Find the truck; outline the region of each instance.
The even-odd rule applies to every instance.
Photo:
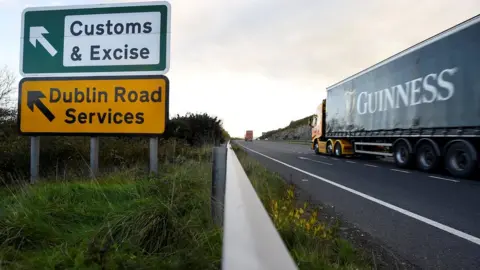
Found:
[[[245,141],[253,141],[253,131],[251,130],[247,130],[245,136]]]
[[[480,138],[480,14],[419,43],[384,60],[327,88],[327,95],[318,106],[315,113],[309,120],[309,124],[312,128],[311,148],[318,154],[353,157],[364,155],[391,157],[398,168],[410,168],[428,172],[443,170],[457,178],[471,178],[479,168]]]

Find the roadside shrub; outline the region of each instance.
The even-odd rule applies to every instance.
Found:
[[[188,113],[184,116],[180,116],[178,115],[171,120],[163,137],[167,139],[173,137],[186,140],[191,146],[199,146],[205,144],[212,144],[217,145],[225,142],[229,137],[228,133],[223,129],[221,120],[216,117],[209,116],[208,114],[196,114]]]

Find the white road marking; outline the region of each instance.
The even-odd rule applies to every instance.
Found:
[[[397,169],[390,169],[390,170],[398,172],[406,173],[410,173],[411,172]]]
[[[333,164],[325,162],[315,160],[304,157],[299,157],[299,159],[306,160],[307,160],[318,163],[326,165],[333,165]]]
[[[334,158],[332,157],[331,159],[338,161],[340,159]]]
[[[303,170],[278,160],[256,151],[244,146],[241,146],[252,152],[260,155],[276,162],[290,168],[332,185],[349,192],[388,208],[434,227],[444,231],[471,242],[480,246],[480,239],[474,236],[461,231],[438,222],[394,205],[371,196],[335,182],[314,174]]]
[[[432,178],[448,181],[455,182],[457,183],[461,181],[457,180],[445,178],[434,176],[430,176],[428,177]]]
[[[304,182],[308,181],[308,179],[302,179],[303,183]]]
[[[368,164],[364,164],[366,166],[373,167],[377,167],[379,166]]]
[[[345,162],[355,164],[356,162],[348,160]]]

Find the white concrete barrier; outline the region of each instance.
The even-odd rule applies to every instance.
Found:
[[[230,144],[228,142],[227,149],[226,183],[223,227],[224,229],[222,259],[222,270],[291,270],[298,269],[285,245],[253,187]]]

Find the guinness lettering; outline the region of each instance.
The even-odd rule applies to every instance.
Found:
[[[369,113],[381,112],[393,109],[397,109],[401,106],[409,107],[418,105],[424,103],[432,103],[436,101],[445,101],[450,99],[455,93],[455,86],[449,79],[457,73],[458,67],[442,70],[439,74],[433,73],[427,75],[407,82],[403,84],[396,85],[385,89],[370,93],[365,91],[359,93],[356,102],[357,113],[361,115]]]

